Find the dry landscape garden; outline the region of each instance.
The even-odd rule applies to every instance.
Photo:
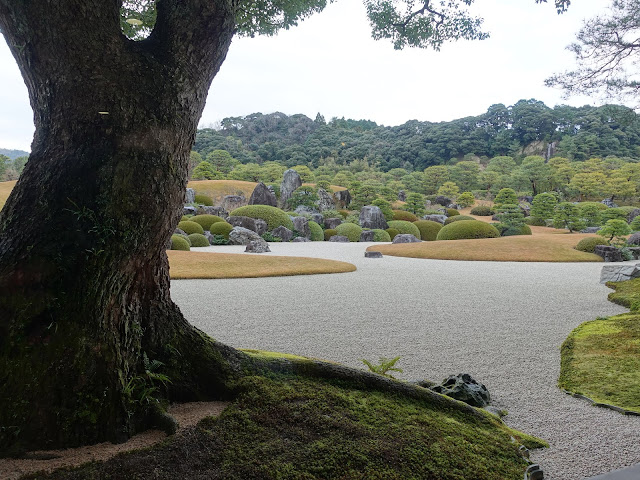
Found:
[[[325,1],[249,2],[157,0],[62,0],[44,10],[37,2],[0,0],[0,28],[27,83],[36,126],[31,152],[0,149],[0,479],[290,479],[577,480],[640,464],[640,271],[640,167],[640,116],[623,105],[550,107],[534,98],[490,106],[484,114],[441,123],[412,120],[391,128],[369,121],[274,113],[225,118],[217,128],[197,128],[209,87],[223,62],[233,36],[273,35],[324,9]],[[632,75],[618,70],[640,48],[615,32],[636,32],[640,1],[615,0],[607,16],[587,20],[573,48],[578,67],[547,80],[569,92],[633,94],[638,86]],[[404,47],[439,48],[448,41],[486,39],[482,21],[465,9],[472,1],[408,3],[366,0],[373,37]],[[571,6],[569,0],[553,0],[559,14]]]

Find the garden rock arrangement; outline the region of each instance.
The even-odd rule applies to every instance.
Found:
[[[617,248],[612,246],[600,245],[596,245],[594,251],[595,254],[603,258],[605,262],[619,262],[623,261],[622,252]]]
[[[476,407],[486,407],[490,402],[490,394],[486,387],[478,382],[469,374],[464,373],[450,376],[439,385],[428,387],[434,391]]]
[[[302,181],[300,176],[294,169],[290,169],[285,171],[283,175],[283,179],[280,188],[280,198],[279,205],[281,208],[285,208],[289,199],[294,191],[298,188],[302,186]]]
[[[376,206],[363,206],[360,212],[359,221],[361,228],[378,229],[385,229],[389,228],[386,220],[380,208]]]
[[[640,277],[640,264],[635,264],[633,265],[612,265],[604,266],[601,271],[600,282],[603,284],[610,281],[612,282],[625,281]]]
[[[393,244],[406,243],[416,243],[421,242],[421,240],[410,234],[399,234],[394,237],[394,238],[392,242]]]
[[[277,205],[277,200],[275,195],[263,182],[259,182],[254,189],[248,203],[250,205],[266,205],[276,207]]]

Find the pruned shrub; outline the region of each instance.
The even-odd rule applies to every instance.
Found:
[[[324,232],[321,226],[317,223],[313,221],[309,221],[308,224],[310,231],[310,240],[313,241],[323,241],[324,239]]]
[[[410,212],[402,210],[393,210],[393,221],[404,221],[413,222],[419,220],[419,218],[414,214]]]
[[[384,230],[380,229],[373,229],[374,235],[374,242],[391,242],[391,238],[388,232]]]
[[[351,212],[349,210],[343,209],[338,210],[338,211],[340,215],[343,219],[347,217]]]
[[[526,235],[532,235],[531,228],[527,225],[522,225],[518,227],[509,227],[502,224],[495,224],[495,226],[503,237],[509,236]]]
[[[333,236],[337,235],[337,231],[334,229],[328,229],[324,231],[324,240],[327,241]]]
[[[546,226],[546,222],[544,219],[536,217],[525,217],[524,221],[526,225],[535,226]]]
[[[471,215],[482,216],[490,216],[494,215],[495,212],[491,209],[491,207],[483,205],[479,205],[479,206],[474,207],[470,212]]]
[[[224,222],[225,220],[219,216],[208,214],[203,214],[201,215],[196,215],[190,218],[189,220],[197,223],[201,225],[204,230],[210,230],[210,226],[214,223],[219,222]]]
[[[194,215],[183,215],[180,220],[181,221],[186,221],[190,220],[193,216]]]
[[[640,231],[640,216],[636,216],[629,225],[630,227],[632,232],[635,232]]]
[[[410,234],[415,236],[416,238],[421,239],[420,231],[416,225],[413,222],[401,220],[393,220],[395,221],[388,222],[388,226],[397,230],[401,234]]]
[[[608,208],[601,212],[601,217],[604,223],[610,220],[623,220],[626,222],[628,214],[623,208]]]
[[[469,216],[463,215],[453,215],[455,216],[451,216],[446,219],[444,225],[447,225],[454,222],[464,220],[475,220],[474,218]]]
[[[172,235],[171,240],[171,250],[177,250],[188,251],[190,250],[190,246],[188,241],[181,235]]]
[[[230,216],[245,216],[253,218],[258,218],[264,220],[267,224],[268,230],[272,230],[280,226],[283,226],[293,231],[294,227],[290,217],[285,212],[278,208],[265,205],[248,205],[246,206],[240,207],[230,212]]]
[[[590,237],[582,239],[578,243],[574,248],[577,250],[589,253],[594,253],[596,245],[609,245],[609,243],[604,237],[598,236],[596,237]]]
[[[462,221],[454,222],[443,227],[438,234],[437,240],[477,239],[484,238],[496,238],[500,236],[500,232],[492,225],[478,220],[464,220]]]
[[[184,231],[188,235],[194,233],[204,234],[204,230],[202,226],[198,223],[191,221],[182,221],[178,224],[177,228]]]
[[[513,189],[509,188],[502,188],[498,193],[494,201],[495,207],[503,204],[518,204],[517,194]]]
[[[226,222],[214,222],[210,227],[210,233],[213,235],[219,235],[224,236],[225,239],[229,240],[229,235],[233,228],[233,226]]]
[[[348,238],[350,242],[359,242],[361,234],[363,230],[360,226],[353,223],[342,223],[335,228],[337,235],[344,236]]]
[[[208,196],[204,195],[196,194],[195,197],[195,203],[197,204],[201,204],[207,206],[213,206],[213,199]]]
[[[397,229],[393,228],[389,228],[384,231],[387,232],[390,238],[390,242],[391,241],[400,233]]]
[[[460,215],[459,211],[456,209],[451,208],[447,208],[446,211],[446,215],[449,217]]]
[[[210,246],[208,239],[203,235],[198,233],[195,233],[188,235],[192,247],[206,247]]]
[[[467,191],[460,194],[456,199],[456,203],[464,208],[466,208],[472,206],[475,202],[475,197],[474,197],[473,193]]]
[[[425,241],[435,241],[439,232],[443,226],[438,222],[427,220],[421,220],[414,222],[414,224],[420,232],[420,238]],[[456,216],[452,218],[457,218]]]

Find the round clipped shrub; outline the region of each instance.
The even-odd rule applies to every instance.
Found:
[[[505,237],[506,236],[528,235],[532,235],[532,232],[529,226],[525,224],[518,228],[519,227],[509,227],[505,229],[501,232],[501,236]]]
[[[340,209],[342,210],[338,210],[339,214],[341,215],[343,219],[347,217],[351,212],[350,211],[345,209]]]
[[[224,222],[217,222],[213,223],[210,227],[210,233],[213,235],[220,235],[224,236],[228,241],[229,237],[229,233],[232,231],[233,227],[230,223]]]
[[[194,215],[183,215],[180,220],[181,221],[186,221],[190,220],[193,216]]]
[[[444,225],[447,225],[453,222],[459,221],[462,220],[476,220],[472,217],[464,215],[461,215],[457,214],[459,215],[450,216],[446,219]]]
[[[384,231],[387,232],[389,236],[391,241],[400,233],[397,229],[393,228],[389,228]]]
[[[184,231],[188,235],[194,233],[204,234],[204,230],[202,226],[198,223],[191,221],[182,221],[178,223],[177,228]]]
[[[337,235],[344,236],[348,238],[350,242],[359,242],[361,234],[363,230],[361,226],[351,223],[342,223],[336,227]]]
[[[594,253],[596,245],[609,245],[609,243],[604,237],[598,236],[596,237],[590,237],[582,239],[578,243],[574,248],[577,250],[589,253]]]
[[[197,194],[196,196],[195,194],[195,203],[197,204],[201,204],[207,206],[213,206],[213,201],[209,196]]]
[[[393,212],[393,221],[403,221],[414,222],[420,219],[414,214],[410,212],[403,210],[392,210]]]
[[[421,239],[420,231],[417,226],[413,223],[409,221],[399,220],[395,220],[388,223],[389,228],[393,228],[397,230],[401,234],[410,234],[415,236],[416,238]]]
[[[293,231],[294,227],[292,221],[286,213],[280,209],[275,207],[264,205],[248,205],[236,209],[229,213],[232,216],[245,216],[253,218],[258,218],[264,220],[267,224],[267,229],[270,231],[280,226],[283,226]]]
[[[324,239],[324,233],[322,227],[317,223],[313,221],[309,221],[308,224],[310,231],[310,240],[313,241],[323,241]]]
[[[491,207],[483,205],[481,205],[473,208],[470,212],[471,215],[482,216],[493,216],[495,212],[491,209]]]
[[[391,242],[391,238],[388,232],[384,230],[380,229],[373,229],[374,235],[374,242]]]
[[[500,237],[500,233],[494,226],[484,222],[476,220],[464,220],[462,221],[454,222],[443,227],[438,234],[437,240],[477,239],[484,238],[495,238]]]
[[[611,220],[622,220],[626,221],[628,213],[622,208],[618,207],[619,208],[609,208],[602,211],[601,216],[604,222]]]
[[[190,250],[190,246],[188,241],[181,235],[172,235],[171,240],[171,250],[179,250],[188,251]]]
[[[204,230],[209,230],[212,224],[218,222],[224,222],[225,220],[219,216],[208,214],[204,214],[200,215],[196,215],[190,218],[189,220],[197,223],[201,225]]]
[[[446,211],[446,215],[449,217],[460,215],[459,211],[456,209],[451,208],[447,208]]]
[[[420,232],[420,238],[425,241],[435,241],[437,237],[438,233],[443,226],[438,222],[427,220],[421,220],[414,222],[414,224]],[[452,218],[457,218],[456,216]]]
[[[526,225],[535,226],[546,226],[546,221],[543,219],[535,217],[525,217],[524,221]]]
[[[188,235],[192,247],[205,247],[210,246],[209,242],[205,236],[201,234],[195,233]]]
[[[333,236],[337,235],[337,231],[334,229],[328,229],[324,231],[324,237],[325,241],[329,241],[329,239]]]

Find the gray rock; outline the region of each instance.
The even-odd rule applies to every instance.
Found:
[[[195,207],[191,206],[184,206],[183,208],[182,215],[195,215],[197,211]]]
[[[365,258],[383,258],[383,254],[381,252],[373,251],[365,251]]]
[[[324,221],[323,215],[318,213],[309,214],[311,215],[311,221],[313,221],[319,225],[323,225]]]
[[[260,240],[261,238],[257,233],[251,230],[241,227],[234,227],[229,234],[229,240],[230,244],[235,245],[248,245],[250,241]]]
[[[393,244],[404,243],[417,243],[422,241],[413,235],[409,234],[399,234],[394,237],[394,238],[392,242]]]
[[[221,206],[227,211],[231,211],[242,206],[246,205],[246,198],[241,195],[226,195],[223,199]]]
[[[275,236],[281,238],[283,242],[290,242],[293,237],[293,232],[289,229],[283,226],[279,226],[270,233]]]
[[[280,188],[280,197],[279,204],[280,208],[285,208],[289,199],[294,191],[302,185],[301,179],[299,175],[294,169],[289,169],[284,172],[282,182]]]
[[[484,385],[479,383],[468,374],[464,374],[453,375],[444,380],[441,385],[431,387],[432,390],[476,407],[484,407],[490,403],[490,394]]]
[[[446,206],[448,209],[452,209],[459,210],[462,208],[460,205],[453,203],[450,204]]]
[[[602,257],[605,262],[622,262],[623,260],[622,253],[618,248],[610,246],[601,245],[597,245],[595,248],[594,253]]]
[[[580,231],[580,233],[596,233],[602,227],[586,227],[586,228]]]
[[[626,243],[630,245],[640,245],[640,232],[636,232],[629,236]]]
[[[186,232],[178,228],[176,228],[174,232],[174,234],[180,235],[187,236]]]
[[[324,224],[326,229],[334,229],[339,225],[343,223],[343,219],[341,218],[328,218],[324,220]]]
[[[627,222],[630,223],[638,216],[640,215],[640,209],[637,208],[630,212],[627,218]]]
[[[261,234],[258,230],[256,223],[256,219],[250,217],[242,216],[229,216],[227,220],[228,223],[235,227],[242,227],[253,231],[259,234]],[[267,224],[262,219],[261,221]]]
[[[245,252],[250,253],[263,253],[271,251],[268,244],[264,239],[260,238],[259,240],[253,240],[248,243],[246,247]]]
[[[530,215],[531,205],[526,203],[520,203],[519,205],[520,209],[525,217],[531,216]]]
[[[374,232],[371,230],[363,230],[361,233],[359,242],[373,242],[374,240]]]
[[[398,201],[406,201],[406,193],[404,190],[400,190],[397,197],[398,199]]]
[[[204,235],[207,239],[208,240],[210,245],[213,245],[214,243],[214,238],[213,233],[212,235],[210,231],[204,231]]]
[[[197,215],[208,214],[215,215],[220,217],[226,219],[229,215],[227,210],[220,206],[199,206],[197,210]]]
[[[379,207],[369,205],[361,208],[359,219],[360,226],[363,228],[376,229],[387,229],[388,225],[384,216],[384,215]]]
[[[292,240],[293,243],[308,242],[310,242],[310,240],[309,238],[301,237],[297,237]]]
[[[277,206],[277,200],[275,194],[263,183],[261,182],[257,184],[252,193],[248,203],[250,205],[267,205],[275,207]]]
[[[522,197],[518,197],[519,202],[525,202],[531,204],[533,201],[533,196],[520,196]]]
[[[611,208],[616,208],[619,206],[613,202],[610,198],[608,198],[603,200],[600,202],[604,204],[608,207]]]
[[[340,208],[347,208],[351,202],[352,200],[349,190],[342,190],[344,191],[339,191],[334,193],[333,195],[336,201],[336,205]]]
[[[301,216],[293,218],[294,229],[297,230],[302,237],[309,238],[310,236],[310,230],[307,218]]]
[[[195,201],[195,190],[191,188],[187,188],[185,192],[185,198],[184,203],[189,204],[194,203]]]
[[[300,214],[310,214],[308,215],[314,214],[316,214],[320,213],[314,208],[304,205],[299,205],[294,211],[295,213]]]
[[[452,203],[452,200],[444,196],[440,195],[435,198],[435,203],[436,203],[442,206],[446,206]]]
[[[634,264],[632,265],[626,264],[624,265],[607,265],[602,267],[600,278],[600,283],[603,284],[610,281],[615,282],[629,280],[640,277],[640,264]]]
[[[439,215],[429,214],[431,215],[426,215],[422,217],[424,220],[428,220],[437,222],[443,224],[444,224],[446,220],[448,217],[445,215]]]
[[[318,188],[317,194],[319,198],[317,202],[318,208],[321,212],[326,210],[330,210],[335,209],[335,202],[331,194],[322,188]]]
[[[349,243],[350,242],[347,236],[334,235],[328,240],[331,242]]]

